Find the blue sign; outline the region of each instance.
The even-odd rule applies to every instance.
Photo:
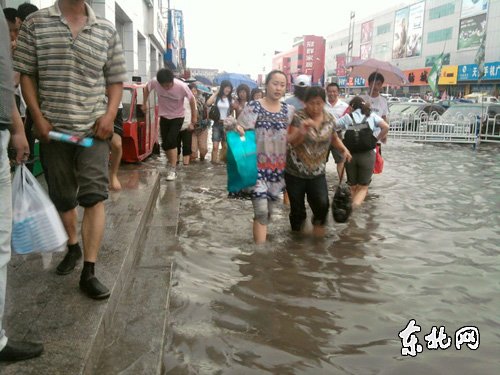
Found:
[[[341,76],[342,77],[338,77],[338,83],[340,87],[347,87],[345,86],[352,87],[366,87],[366,82],[364,78],[356,76],[357,77],[353,77]]]
[[[468,64],[464,65],[458,65],[458,74],[457,81],[477,81],[479,76],[479,72],[477,64]],[[500,80],[500,62],[490,62],[484,64],[485,74],[482,78],[482,80]]]

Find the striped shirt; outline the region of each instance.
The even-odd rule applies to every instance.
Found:
[[[58,0],[53,6],[33,13],[23,23],[17,42],[14,58],[14,69],[22,74],[37,77],[39,103],[43,115],[57,130],[84,135],[91,135],[94,122],[106,112],[105,85],[124,82],[126,78],[126,68],[121,43],[114,27],[109,21],[97,17],[89,5],[85,3],[87,14],[87,23],[74,39],[70,29],[58,6]]]
[[[7,23],[3,14],[1,14],[0,19],[0,130],[5,130],[10,127],[14,102],[14,87],[11,58],[10,39]]]

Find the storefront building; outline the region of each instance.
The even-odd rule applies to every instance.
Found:
[[[374,58],[391,62],[405,73],[409,81],[409,86],[390,88],[390,92],[399,95],[424,94],[430,90],[427,81],[427,77],[436,58],[442,53],[444,64],[439,81],[439,91],[455,96],[463,95],[473,92],[483,92],[490,95],[498,95],[500,88],[500,78],[497,73],[499,63],[500,37],[500,1],[492,0],[423,0],[418,1],[408,1],[406,5],[390,8],[372,16],[354,23],[354,31],[350,37],[348,29],[336,31],[326,38],[325,70],[327,82],[337,82],[343,87],[362,88],[365,84],[356,77],[350,77],[345,68],[347,62],[358,59]],[[484,49],[484,60],[485,74],[479,81],[477,56],[480,49]],[[352,40],[352,50],[347,49]]]
[[[97,15],[108,20],[114,24],[120,36],[123,46],[127,67],[128,75],[131,81],[133,76],[138,77],[145,81],[156,75],[157,70],[164,66],[164,56],[166,51],[167,17],[166,1],[158,0],[87,0],[87,3],[91,6]],[[55,0],[4,0],[2,6],[17,8],[21,3],[29,2],[40,8],[52,6]]]

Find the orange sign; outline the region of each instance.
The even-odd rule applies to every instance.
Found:
[[[439,78],[438,84],[443,85],[454,85],[457,83],[458,67],[459,66],[455,66],[450,65],[446,66],[443,66],[441,70],[441,74]]]
[[[421,69],[417,69],[405,70],[404,73],[409,82],[410,87],[411,86],[426,86],[428,85],[428,81],[427,81],[429,73],[431,69],[432,68],[423,68]]]

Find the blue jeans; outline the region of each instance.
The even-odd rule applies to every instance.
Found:
[[[307,200],[311,209],[313,214],[312,225],[325,225],[329,208],[328,188],[325,174],[310,179],[302,178],[294,176],[285,172],[286,191],[287,191],[290,203],[290,211],[289,218],[292,230],[297,231],[301,230],[307,216],[305,204],[305,197],[307,194]]]
[[[12,209],[11,190],[11,179],[9,162],[7,153],[7,149],[10,137],[9,130],[0,130],[0,219],[0,352],[4,348],[7,343],[7,338],[3,329],[2,323],[4,314],[6,290],[7,265],[10,260],[11,254]]]

